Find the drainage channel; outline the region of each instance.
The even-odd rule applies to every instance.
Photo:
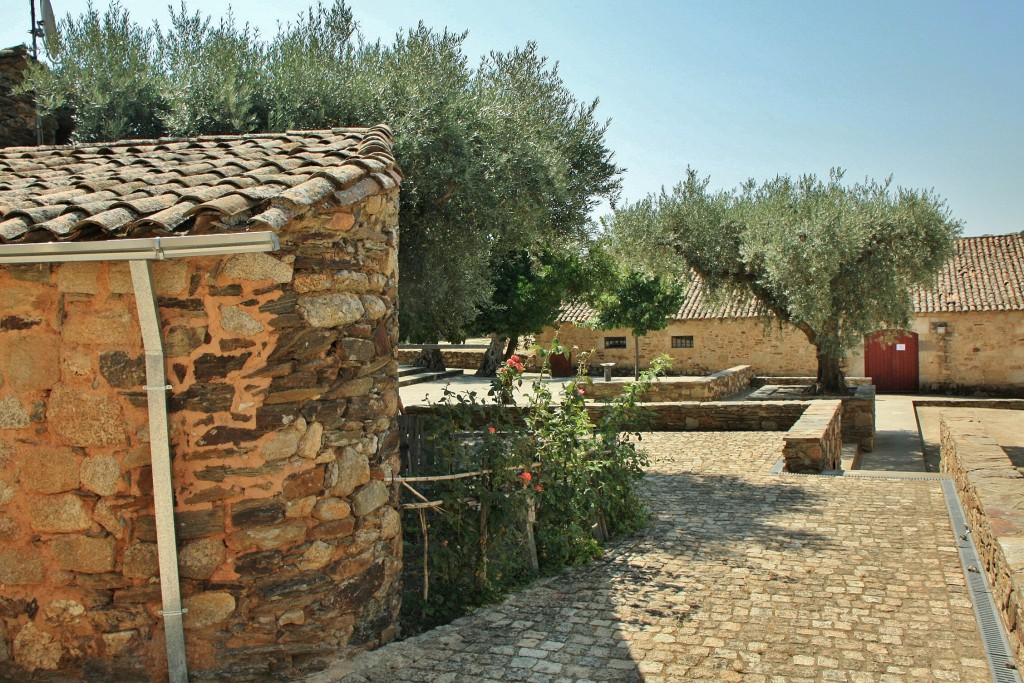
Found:
[[[977,619],[994,683],[1022,683],[1014,659],[984,571],[963,512],[954,483],[950,478],[941,481],[956,543]]]
[[[1006,634],[969,528],[953,480],[946,474],[923,472],[876,472],[841,470],[826,470],[819,474],[795,474],[791,476],[824,476],[900,480],[940,480],[954,537],[985,651],[994,683],[1022,683]],[[771,470],[771,474],[790,474],[783,471],[784,461],[781,457]]]

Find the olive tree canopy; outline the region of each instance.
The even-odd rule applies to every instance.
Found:
[[[846,384],[841,362],[872,331],[904,328],[909,324],[914,289],[927,285],[950,256],[962,223],[952,218],[943,200],[930,191],[894,188],[890,180],[843,184],[843,172],[835,168],[827,181],[808,174],[795,179],[783,175],[759,184],[749,181],[735,191],[709,192],[709,179],[688,168],[686,179],[674,188],[620,209],[613,222],[618,243],[630,243],[634,251],[676,269],[681,263],[701,277],[718,296],[754,296],[764,314],[799,328],[816,348],[818,361],[817,392],[844,393]]]
[[[583,236],[592,207],[617,193],[620,172],[603,140],[607,124],[596,117],[597,102],[579,102],[532,42],[508,52],[493,52],[471,66],[462,46],[467,35],[420,25],[397,33],[391,43],[363,41],[354,16],[343,0],[315,5],[267,39],[229,16],[215,22],[181,5],[165,27],[142,28],[115,2],[102,13],[90,5],[82,15],[61,20],[61,49],[51,68],[35,67],[26,81],[44,112],[69,103],[76,111],[75,139],[92,141],[124,138],[247,133],[387,124],[395,131],[394,153],[406,177],[401,187],[400,324],[402,337],[412,342],[461,341],[480,310],[489,305],[494,282],[490,269],[500,255]]]

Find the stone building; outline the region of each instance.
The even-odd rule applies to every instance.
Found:
[[[914,293],[914,313],[909,331],[889,345],[868,340],[868,356],[864,344],[847,357],[846,372],[852,376],[872,376],[880,386],[885,380],[887,358],[902,361],[917,375],[910,375],[907,391],[989,391],[1012,394],[1024,394],[1024,232],[1002,235],[961,238],[956,241],[954,255],[938,275],[933,286]],[[694,282],[674,320],[666,329],[640,339],[641,366],[662,353],[672,357],[675,372],[682,374],[704,374],[743,364],[752,365],[758,375],[787,376],[815,376],[817,356],[803,334],[794,328],[760,320],[751,301],[719,305],[710,303],[700,280]],[[595,314],[586,304],[563,305],[558,327],[544,331],[536,341],[548,345],[556,330],[560,340],[567,348],[595,349],[593,363],[614,362],[632,370],[634,355],[633,339],[629,330],[595,330],[581,326]]]
[[[0,678],[23,681],[31,672],[58,670],[62,680],[243,680],[294,679],[327,658],[384,643],[396,635],[402,544],[391,474],[398,468],[396,322],[399,169],[393,159],[391,131],[383,127],[13,149],[0,154]]]
[[[15,94],[14,90],[24,82],[25,71],[33,60],[26,46],[21,45],[0,50],[0,147],[36,145],[36,115],[33,97],[28,93]],[[63,109],[56,115],[42,117],[39,122],[43,144],[62,144],[68,142],[73,125],[70,111]]]

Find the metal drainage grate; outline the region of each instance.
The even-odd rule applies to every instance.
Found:
[[[994,683],[1022,683],[1014,659],[984,571],[971,537],[953,480],[947,479],[941,482],[959,554],[990,667]]]

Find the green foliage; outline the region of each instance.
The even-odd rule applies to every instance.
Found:
[[[869,180],[851,185],[842,184],[842,170],[833,170],[827,182],[808,174],[795,180],[784,175],[758,185],[752,180],[732,192],[708,192],[709,181],[690,169],[684,182],[622,211],[646,216],[645,221],[622,220],[616,239],[631,244],[650,259],[680,258],[715,291],[725,296],[754,296],[766,314],[800,328],[819,351],[819,379],[828,391],[842,390],[842,376],[822,371],[825,365],[837,371],[844,354],[861,342],[864,336],[881,328],[900,328],[908,326],[914,288],[928,284],[952,253],[953,239],[960,233],[961,223],[952,218],[943,200],[932,192],[892,187],[891,179],[881,183]]]
[[[128,138],[153,138],[164,133],[163,119],[168,108],[161,91],[161,77],[157,67],[156,30],[144,28],[132,22],[127,11],[114,1],[101,16],[90,2],[86,10],[77,20],[65,19],[60,24],[59,53],[52,70],[38,64],[32,66],[27,73],[23,88],[35,92],[41,114],[54,114],[61,106],[70,105],[75,111],[76,138],[84,140],[114,140]]]
[[[602,329],[629,328],[636,338],[665,328],[679,309],[686,292],[684,285],[670,276],[650,275],[639,271],[629,270],[618,275],[611,288],[594,301],[598,314],[595,326]]]
[[[556,247],[540,246],[532,251],[524,249],[493,255],[491,268],[493,287],[490,303],[480,311],[471,329],[474,333],[484,335],[494,334],[511,338],[537,333],[555,322],[562,302],[589,296],[602,286],[602,270],[605,265],[601,257],[601,251],[595,243],[574,242]]]
[[[157,35],[158,70],[162,75],[162,95],[167,103],[163,121],[167,133],[176,136],[194,136],[202,134],[225,134],[254,131],[258,123],[260,82],[265,65],[265,58],[256,32],[247,25],[238,28],[231,13],[216,26],[198,13],[189,14],[183,2],[178,12],[171,9],[171,29]]]
[[[648,456],[635,445],[643,420],[637,398],[666,366],[660,360],[593,422],[582,399],[590,382],[584,366],[556,400],[545,383],[537,379],[526,393],[526,407],[522,410],[503,406],[503,393],[521,388],[521,371],[513,367],[505,379],[497,379],[492,401],[448,392],[434,408],[428,439],[435,456],[435,475],[483,471],[483,475],[416,485],[430,500],[444,500],[444,511],[424,513],[429,515],[427,558],[430,579],[429,598],[424,602],[422,592],[423,554],[421,521],[415,515],[406,513],[406,590],[403,623],[415,630],[446,622],[474,606],[491,601],[534,577],[529,561],[526,527],[527,511],[532,503],[536,512],[535,543],[541,573],[552,573],[568,565],[590,561],[601,554],[601,544],[594,536],[595,525],[615,534],[630,533],[644,524],[647,515],[637,490]],[[562,352],[556,341],[551,350],[539,349],[546,370],[549,354]]]
[[[486,56],[476,68],[469,65],[462,45],[467,35],[420,26],[398,34],[391,44],[363,42],[351,10],[341,0],[309,9],[265,41],[248,26],[239,27],[230,16],[216,24],[181,5],[166,31],[139,28],[116,3],[102,17],[94,10],[60,22],[64,43],[52,70],[34,69],[27,86],[36,91],[45,111],[68,101],[77,109],[77,140],[314,129],[387,123],[396,131],[395,154],[405,176],[401,191],[400,293],[402,337],[416,343],[463,339],[480,310],[489,307],[494,283],[490,264],[514,249],[538,253],[537,245],[586,240],[587,215],[602,197],[611,197],[618,189],[619,173],[604,142],[606,124],[595,119],[597,102],[579,103],[533,44]]]

